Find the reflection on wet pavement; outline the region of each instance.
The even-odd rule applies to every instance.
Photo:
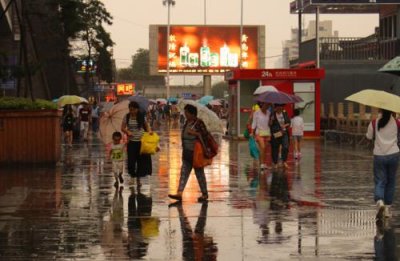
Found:
[[[185,190],[183,204],[169,205],[168,193],[174,193],[178,183],[181,160],[180,131],[176,129],[160,131],[161,141],[161,152],[153,157],[154,172],[150,179],[143,181],[144,185],[140,191],[129,188],[126,175],[125,186],[117,190],[113,186],[114,181],[110,163],[105,158],[104,146],[95,138],[88,144],[75,144],[72,149],[65,149],[62,166],[55,168],[1,168],[0,173],[0,260],[132,260],[136,259],[161,260],[296,260],[320,260],[363,259],[396,260],[399,250],[396,239],[400,223],[397,218],[399,202],[395,201],[395,213],[390,223],[376,227],[373,199],[372,157],[370,152],[364,149],[355,149],[322,143],[316,140],[306,140],[303,145],[301,162],[290,161],[290,170],[259,172],[255,163],[249,156],[247,142],[221,141],[221,152],[206,170],[210,196],[209,202],[202,204],[196,202],[200,194],[197,182],[193,174]]]

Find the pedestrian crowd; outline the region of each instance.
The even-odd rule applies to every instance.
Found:
[[[198,199],[199,203],[208,200],[208,191],[204,167],[211,164],[213,158],[217,152],[218,148],[204,123],[198,116],[198,107],[189,104],[185,106],[183,111],[179,111],[176,102],[151,104],[146,111],[142,111],[139,104],[132,100],[129,104],[129,112],[125,115],[119,131],[112,133],[112,144],[110,144],[109,154],[115,179],[115,184],[116,189],[125,182],[123,176],[126,161],[129,177],[129,185],[138,188],[142,186],[141,178],[152,175],[152,161],[151,154],[159,150],[157,142],[150,143],[157,148],[151,153],[143,153],[144,133],[148,139],[157,140],[150,137],[156,135],[152,129],[163,121],[167,122],[174,121],[183,123],[181,136],[182,142],[182,163],[178,188],[175,194],[168,194],[170,198],[180,202],[187,182],[193,168],[202,194]],[[297,163],[302,158],[301,145],[304,132],[304,122],[299,109],[294,109],[292,119],[285,109],[285,104],[275,104],[263,102],[258,102],[253,108],[249,118],[247,130],[249,139],[254,141],[257,146],[258,154],[254,154],[259,161],[259,166],[261,171],[268,169],[289,169],[288,158],[291,139],[293,143],[293,156]],[[377,208],[377,220],[383,220],[392,216],[391,208],[394,196],[396,184],[396,176],[399,160],[400,123],[393,112],[382,108],[378,119],[371,120],[365,137],[373,141],[374,147],[373,153],[374,157],[373,168],[375,189],[374,190],[374,198]],[[66,145],[71,148],[73,139],[88,141],[90,130],[94,135],[99,131],[100,107],[95,103],[91,105],[84,103],[80,105],[65,105],[63,111],[62,126]],[[214,106],[208,109],[215,111]],[[271,167],[266,163],[271,162]],[[268,154],[272,156],[268,159]]]

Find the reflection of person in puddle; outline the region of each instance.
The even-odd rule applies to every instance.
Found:
[[[272,172],[272,177],[269,194],[270,198],[270,204],[269,206],[270,210],[265,212],[264,222],[260,224],[262,235],[262,239],[259,240],[259,243],[268,243],[269,234],[270,234],[269,226],[269,222],[272,221],[272,218],[268,218],[269,214],[273,217],[273,221],[275,221],[275,234],[278,235],[275,241],[279,242],[284,240],[284,237],[282,237],[282,233],[283,227],[282,225],[283,211],[289,207],[289,194],[288,177],[286,171],[281,169],[278,169]]]
[[[115,190],[114,199],[113,197],[112,214],[111,219],[113,224],[114,230],[114,232],[118,232],[122,231],[123,224],[124,222],[123,203],[123,198],[122,194],[123,186],[119,189]]]
[[[183,260],[217,260],[217,253],[218,249],[211,236],[204,234],[204,229],[206,225],[208,202],[203,202],[194,232],[180,202],[171,205],[169,206],[176,206],[178,210],[181,227],[183,247]]]
[[[102,247],[106,250],[105,253],[107,256],[109,255],[121,257],[127,254],[123,252],[123,242],[126,241],[126,233],[123,233],[124,217],[123,205],[122,186],[120,190],[116,190],[113,198],[112,207],[110,211],[110,220],[105,224],[103,233],[102,234]]]
[[[158,226],[159,224],[158,219],[151,217],[152,209],[152,200],[151,196],[146,196],[139,191],[136,196],[133,190],[129,197],[128,206],[128,255],[132,258],[141,258],[146,256],[149,243],[148,242],[148,238],[157,235],[158,231]]]
[[[382,220],[378,220],[376,226],[377,224],[377,232],[375,237],[374,237],[375,259],[376,260],[399,260],[397,259],[396,250],[396,237],[394,232],[394,228],[389,227],[388,224],[383,224],[386,222]]]

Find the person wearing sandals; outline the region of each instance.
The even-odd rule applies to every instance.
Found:
[[[266,148],[267,144],[270,140],[271,135],[270,130],[269,123],[271,111],[269,110],[270,104],[266,103],[261,103],[260,109],[254,113],[252,121],[251,130],[252,130],[250,135],[255,135],[255,139],[259,147],[260,153],[260,169],[263,170],[267,169],[267,165],[266,163],[267,157]]]
[[[173,199],[180,201],[182,200],[182,194],[184,190],[188,180],[193,167],[194,144],[197,139],[201,139],[206,140],[208,132],[205,125],[203,121],[197,118],[197,109],[195,106],[187,104],[184,108],[184,112],[186,119],[182,132],[182,144],[183,148],[182,157],[182,165],[181,170],[178,190],[176,194],[169,194],[168,196]],[[194,169],[196,177],[198,181],[202,194],[198,199],[199,202],[206,201],[208,200],[208,195],[207,184],[203,166],[202,168],[196,168]]]
[[[152,174],[152,168],[151,155],[144,154],[140,154],[141,143],[141,139],[145,130],[152,135],[152,131],[148,123],[145,118],[144,114],[140,112],[139,104],[133,101],[129,103],[129,112],[122,123],[121,129],[128,137],[127,153],[128,155],[128,172],[131,178],[129,182],[129,186],[134,186],[141,187],[141,183],[140,178],[147,176]]]

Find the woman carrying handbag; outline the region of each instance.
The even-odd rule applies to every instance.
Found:
[[[205,162],[203,166],[197,167],[194,166],[194,157],[196,152],[195,147],[203,149],[203,146],[197,146],[199,141],[204,145],[208,138],[209,134],[203,121],[197,118],[197,108],[194,106],[189,104],[184,107],[184,112],[186,119],[186,121],[182,131],[182,145],[183,149],[182,154],[182,165],[181,170],[178,190],[176,194],[169,194],[168,196],[173,199],[180,201],[182,200],[182,194],[184,190],[192,170],[194,167],[195,174],[199,184],[202,195],[198,199],[199,202],[208,201],[208,195],[207,184],[204,171],[204,166],[210,163]]]
[[[286,168],[288,168],[287,161],[289,149],[289,133],[288,129],[290,125],[290,120],[287,113],[284,109],[284,104],[274,104],[274,111],[271,116],[270,120],[271,140],[271,151],[273,164],[275,169],[278,167],[279,152],[281,152],[282,165]]]

